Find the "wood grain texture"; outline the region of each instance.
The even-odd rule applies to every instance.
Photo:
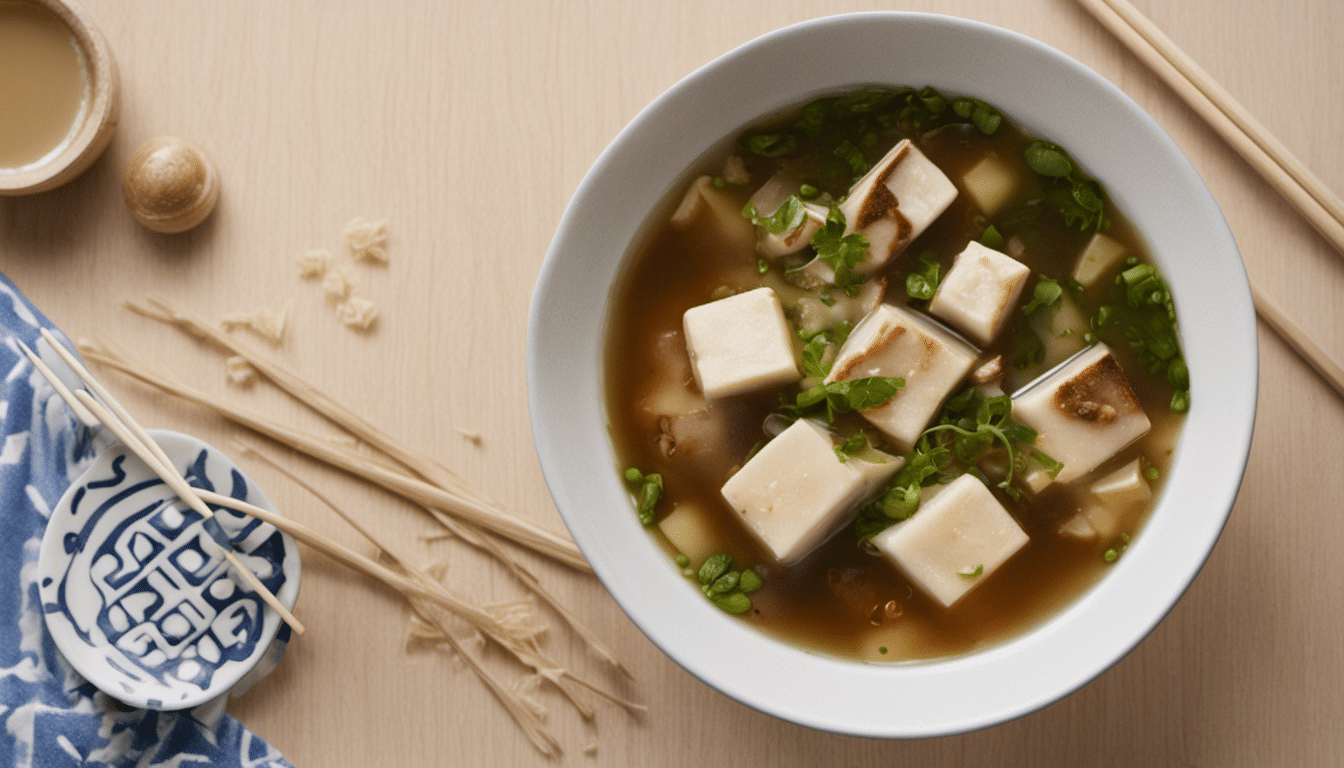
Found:
[[[652,98],[700,65],[761,33],[818,15],[884,7],[872,2],[782,0],[769,5],[711,2],[637,4],[605,0],[405,1],[84,0],[118,57],[123,89],[122,121],[110,149],[88,173],[66,187],[34,197],[0,200],[0,268],[72,336],[103,334],[181,373],[184,379],[297,425],[325,426],[274,391],[231,387],[216,354],[117,307],[119,298],[161,293],[210,317],[292,302],[290,333],[275,356],[403,441],[434,455],[528,518],[561,532],[531,445],[523,376],[526,316],[538,268],[567,200],[606,143]],[[942,739],[884,742],[819,733],[764,716],[712,691],[667,659],[632,626],[596,581],[537,561],[537,573],[626,660],[651,711],[639,719],[607,707],[596,718],[597,753],[583,753],[592,729],[547,694],[568,765],[688,765],[721,760],[744,766],[1325,765],[1344,753],[1344,644],[1343,472],[1344,402],[1265,328],[1257,432],[1246,479],[1229,525],[1205,569],[1167,619],[1125,659],[1077,693],[1035,714],[980,732]],[[308,628],[277,671],[230,709],[300,766],[544,764],[478,680],[440,655],[404,649],[406,611],[388,594],[307,551],[298,614]],[[1344,358],[1344,329],[1334,308],[1344,293],[1344,263],[1227,145],[1071,0],[912,0],[901,7],[970,17],[1031,35],[1091,66],[1139,102],[1187,153],[1221,204],[1253,276],[1329,354]],[[1135,1],[1135,5],[1204,67],[1331,188],[1344,191],[1344,93],[1336,83],[1344,68],[1344,5],[1334,0],[1298,0],[1287,7],[1248,0]],[[185,235],[156,235],[134,224],[121,202],[119,174],[136,145],[160,133],[182,135],[200,143],[218,164],[223,187],[217,211]],[[518,594],[510,578],[450,542],[423,541],[434,528],[419,512],[375,490],[282,453],[290,465],[319,482],[416,560],[452,555],[449,575],[462,592],[486,601]],[[293,260],[310,247],[338,251],[342,225],[355,216],[388,218],[390,265],[358,269],[358,292],[384,308],[376,330],[360,335],[341,327],[318,285],[300,280]],[[228,450],[232,430],[209,416],[164,401],[109,374],[105,378],[145,426],[182,429]],[[336,517],[266,466],[240,459],[280,508],[330,537],[371,553]],[[557,629],[555,654],[601,675]],[[455,429],[480,432],[479,446]]]

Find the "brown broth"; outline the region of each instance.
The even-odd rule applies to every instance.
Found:
[[[751,594],[752,608],[744,617],[750,624],[799,646],[844,657],[876,661],[902,661],[958,655],[1012,638],[1059,612],[1105,574],[1107,541],[1082,543],[1057,535],[1058,526],[1080,509],[1088,481],[1143,455],[1164,477],[1183,417],[1170,411],[1171,389],[1161,377],[1145,373],[1121,337],[1102,335],[1117,356],[1153,425],[1149,434],[1079,482],[1051,485],[1035,499],[1012,500],[996,489],[995,494],[1032,539],[1021,551],[949,610],[923,595],[884,559],[862,546],[849,525],[798,564],[781,568],[745,530],[719,493],[720,488],[763,439],[763,419],[799,390],[797,386],[711,401],[706,422],[713,438],[681,440],[668,455],[660,415],[645,406],[671,383],[695,391],[681,335],[682,313],[712,299],[717,288],[750,289],[761,283],[753,239],[700,228],[682,230],[666,224],[635,252],[613,293],[605,362],[610,430],[621,464],[663,474],[665,490],[659,515],[683,504],[702,509],[718,551],[730,553],[739,567],[753,565],[764,577],[764,587]],[[1020,210],[1042,196],[1043,185],[1021,158],[1031,140],[1006,120],[991,138],[969,127],[949,126],[925,136],[909,136],[954,182],[989,150],[1021,167],[1017,198],[1004,211]],[[884,272],[889,281],[887,303],[905,302],[905,277],[920,255],[932,255],[947,269],[953,257],[984,229],[973,206],[964,194]],[[1005,236],[1017,235],[1027,248],[1023,261],[1038,273],[1065,278],[1091,234],[1065,227],[1058,214],[1048,212],[1033,226],[998,225]],[[1147,262],[1142,240],[1107,200],[1108,234]],[[737,209],[772,172],[770,161],[747,156],[753,184],[723,188]],[[981,357],[1011,353],[1021,311]],[[872,163],[906,134],[893,129],[864,153]],[[1103,280],[1083,295],[1084,311],[1090,317],[1110,281]],[[1131,516],[1125,529],[1136,533],[1147,512]],[[1030,299],[1032,280],[1018,306]]]

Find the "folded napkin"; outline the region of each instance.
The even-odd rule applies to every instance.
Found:
[[[180,713],[132,709],[101,692],[74,671],[54,645],[44,622],[36,581],[38,555],[47,520],[64,491],[96,455],[94,435],[78,423],[48,383],[33,369],[15,343],[19,339],[36,349],[41,326],[59,331],[0,273],[0,370],[4,375],[0,395],[0,611],[0,764],[26,768],[60,768],[64,766],[161,766],[200,765],[258,768],[291,767],[273,747],[224,712],[225,697]]]

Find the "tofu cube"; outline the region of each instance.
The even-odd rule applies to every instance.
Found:
[[[1096,481],[1091,488],[1091,502],[1087,504],[1080,514],[1087,519],[1100,536],[1107,539],[1113,538],[1120,533],[1135,511],[1151,499],[1151,488],[1143,477],[1139,460],[1135,459],[1120,469]]]
[[[957,256],[929,304],[929,312],[954,326],[974,341],[986,346],[993,341],[1014,309],[1030,272],[1027,266],[1009,256],[973,241]]]
[[[1095,541],[1099,534],[1086,515],[1080,512],[1067,520],[1058,530],[1060,536],[1078,541]]]
[[[793,337],[777,295],[769,287],[756,289],[688,309],[683,318],[685,341],[695,379],[705,396],[712,399],[798,381],[801,377],[795,355]]]
[[[716,537],[707,517],[700,508],[686,503],[678,503],[672,510],[658,525],[662,533],[677,550],[689,558],[691,567],[697,567],[716,552]]]
[[[812,237],[825,222],[829,210],[816,204],[804,203],[805,216],[802,223],[796,228],[779,234],[772,233],[758,225],[756,250],[763,256],[773,259],[797,253],[810,245]],[[766,217],[774,215],[788,198],[798,192],[800,185],[796,179],[783,171],[770,178],[751,197],[746,204],[755,209],[757,217]]]
[[[900,253],[949,207],[957,195],[957,189],[941,170],[908,140],[902,140],[852,186],[846,199],[839,207],[846,217],[847,233],[860,232],[867,236],[870,246],[868,257],[854,269],[859,274],[872,274]]]
[[[1126,254],[1125,246],[1108,236],[1098,233],[1091,238],[1080,255],[1074,267],[1073,277],[1086,287],[1090,287],[1095,283],[1107,272],[1117,266]]]
[[[1098,480],[1092,485],[1091,492],[1102,504],[1124,510],[1132,509],[1150,500],[1152,495],[1150,487],[1143,475],[1139,458],[1135,459],[1123,467]]]
[[[689,187],[669,222],[675,229],[694,232],[699,231],[705,233],[706,239],[716,242],[718,246],[734,253],[745,251],[749,253],[755,239],[755,229],[749,221],[741,215],[740,205],[728,192],[714,187],[710,176],[699,176]]]
[[[1085,475],[1149,431],[1150,423],[1117,360],[1105,344],[1098,344],[1074,357],[1013,396],[1013,419],[1038,431],[1036,448],[1063,464],[1056,478],[1057,482],[1069,482]]]
[[[1052,305],[1038,309],[1028,320],[1029,326],[1041,341],[1044,349],[1042,362],[1023,369],[1010,366],[1006,373],[1010,388],[1020,389],[1083,349],[1087,344],[1085,336],[1091,329],[1090,321],[1073,298],[1066,292]]]
[[[885,405],[860,412],[902,450],[908,450],[939,410],[946,399],[969,373],[977,358],[976,350],[930,319],[907,309],[883,303],[856,325],[837,356],[826,382],[879,376],[904,378],[905,384]]]
[[[991,152],[962,176],[963,187],[970,199],[985,216],[991,217],[997,214],[1012,198],[1016,190],[1017,176],[1006,160]]]
[[[752,534],[783,564],[795,562],[808,554],[847,522],[860,501],[899,469],[904,460],[894,456],[882,464],[854,459],[842,462],[836,453],[831,435],[812,422],[800,419],[769,442],[723,485],[721,494]]]
[[[968,474],[959,477],[922,505],[912,517],[878,534],[871,540],[877,549],[916,586],[945,606],[951,607],[970,590],[988,578],[1028,542],[1029,537],[981,481]]]

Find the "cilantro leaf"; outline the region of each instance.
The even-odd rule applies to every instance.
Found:
[[[746,138],[744,143],[749,150],[755,154],[766,157],[777,157],[790,154],[797,149],[797,140],[795,136],[783,133],[768,133],[752,135]]]
[[[1050,306],[1059,301],[1063,293],[1063,289],[1058,282],[1042,275],[1034,288],[1032,300],[1023,308],[1023,314],[1030,316],[1041,308]]]
[[[817,384],[798,394],[794,405],[785,405],[782,409],[786,415],[796,418],[811,416],[820,416],[823,409],[828,423],[834,420],[835,415],[856,410],[864,410],[881,406],[891,399],[905,383],[903,379],[891,377],[868,377]]]
[[[812,245],[816,252],[818,258],[832,269],[835,275],[834,284],[845,290],[848,295],[855,295],[864,278],[854,273],[853,269],[867,258],[869,242],[866,236],[860,233],[844,234],[846,223],[845,217],[838,207],[832,206],[829,210],[825,224],[817,230],[812,239]]]
[[[932,299],[937,290],[940,280],[941,265],[927,255],[920,255],[919,261],[923,266],[907,275],[906,282],[906,292],[913,299],[927,300]]]
[[[756,225],[764,228],[771,234],[778,235],[793,231],[802,226],[807,216],[807,210],[800,198],[795,195],[790,195],[776,210],[772,215],[760,217],[754,205],[748,203],[742,210],[742,215]]]

